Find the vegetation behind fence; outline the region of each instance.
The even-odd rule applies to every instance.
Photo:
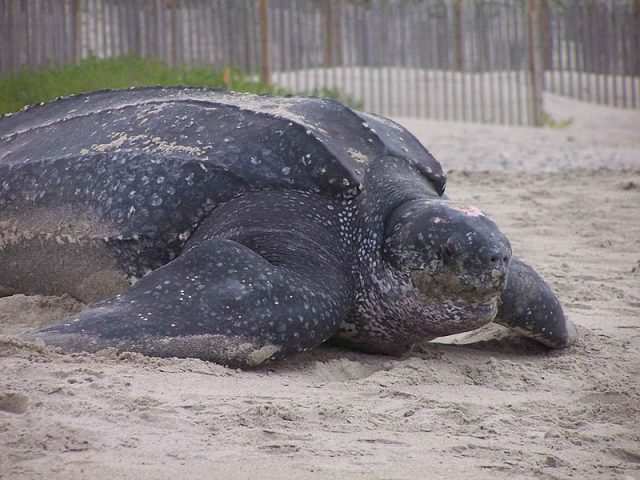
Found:
[[[613,106],[640,108],[640,0],[17,0],[0,0],[0,74],[10,74],[24,67],[37,68],[51,64],[68,63],[93,56],[101,58],[131,54],[160,59],[172,65],[210,65],[215,68],[236,67],[279,86],[301,93],[317,93],[327,88],[339,90],[362,104],[364,109],[386,115],[411,116],[509,124],[540,124],[543,117],[542,94],[544,90]]]

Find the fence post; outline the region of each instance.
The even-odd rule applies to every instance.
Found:
[[[177,0],[168,0],[166,5],[168,10],[169,15],[170,37],[170,41],[168,44],[170,51],[168,56],[170,65],[174,67],[178,66],[178,41],[177,34],[178,30],[177,19]]]
[[[553,36],[551,30],[552,27],[551,22],[551,11],[550,0],[542,0],[541,5],[540,17],[543,52],[543,60],[544,64],[543,66],[544,70],[553,70]]]
[[[634,60],[631,72],[631,76],[640,76],[640,33],[637,28],[633,28],[632,31],[633,37],[631,51],[631,56]],[[631,5],[632,21],[632,25],[636,25],[640,24],[640,0],[633,0]],[[635,99],[635,86],[634,88],[634,97]],[[637,106],[634,99],[634,106]]]
[[[453,17],[454,24],[455,52],[456,70],[462,72],[464,69],[463,42],[462,10],[462,0],[455,0],[453,7],[454,19]]]
[[[529,66],[531,105],[531,121],[534,126],[542,126],[543,100],[543,83],[544,79],[543,52],[543,46],[541,39],[540,11],[538,7],[538,0],[528,0],[529,6],[527,24],[527,38],[529,45]]]
[[[268,0],[259,0],[260,25],[261,27],[261,44],[262,66],[262,80],[266,85],[270,85],[270,73],[269,50],[270,52],[269,43],[269,29],[268,6]]]
[[[329,68],[333,66],[333,48],[332,9],[331,0],[324,0],[322,5],[324,17],[324,28],[323,32],[324,36],[324,68]]]
[[[80,61],[82,57],[82,48],[81,25],[80,0],[72,0],[73,33],[74,51],[74,58],[76,62]]]

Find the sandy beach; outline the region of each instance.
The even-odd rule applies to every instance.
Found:
[[[573,118],[565,129],[537,129],[398,119],[430,149],[448,172],[447,194],[456,199],[474,204],[490,215],[510,238],[515,255],[533,265],[557,291],[569,319],[577,326],[579,341],[568,350],[550,352],[497,326],[425,344],[399,358],[366,354],[325,346],[255,371],[240,371],[192,359],[157,359],[129,353],[61,354],[51,348],[21,340],[17,335],[79,311],[83,306],[70,298],[12,296],[0,299],[0,478],[13,479],[285,479],[605,479],[640,480],[640,112],[595,106],[548,94],[544,108],[557,120]]]

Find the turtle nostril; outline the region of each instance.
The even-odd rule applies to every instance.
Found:
[[[507,255],[494,254],[489,257],[489,261],[492,266],[499,266],[499,267],[508,265],[509,260],[509,256]]]

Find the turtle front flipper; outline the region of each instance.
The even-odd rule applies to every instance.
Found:
[[[58,324],[26,335],[29,340],[41,339],[47,344],[62,347],[63,351],[97,351],[108,347],[162,357],[194,357],[232,366],[249,367],[314,347],[332,335],[350,307],[352,288],[348,276],[337,262],[308,237],[300,233],[277,230],[260,232],[260,244],[266,257],[233,240],[217,238],[200,241],[171,262],[150,273],[124,292]]]
[[[551,348],[564,348],[570,346],[575,340],[577,336],[575,328],[565,317],[561,306],[556,296],[549,286],[531,267],[517,259],[513,259],[509,267],[506,288],[501,297],[501,302],[494,322],[513,329],[524,336],[534,339]]]

